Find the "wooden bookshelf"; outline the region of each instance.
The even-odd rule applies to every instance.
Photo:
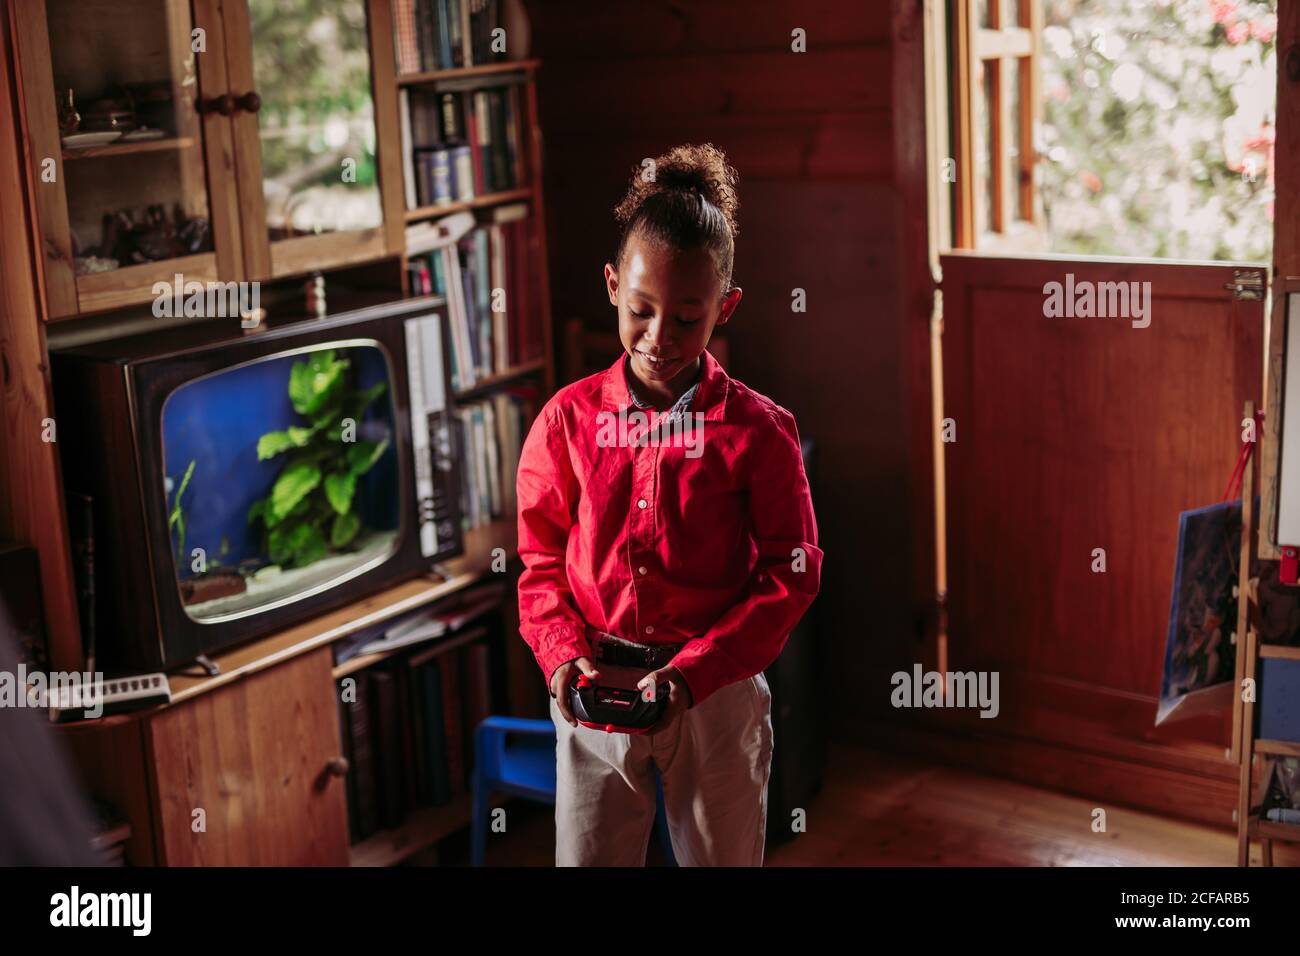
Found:
[[[400,827],[382,831],[352,846],[350,853],[350,865],[354,867],[387,867],[399,864],[411,856],[468,825],[471,819],[472,803],[470,795],[466,794],[443,806],[422,808],[409,814]],[[508,798],[498,793],[488,800],[491,808],[502,807]]]
[[[385,98],[384,108],[398,111],[398,126],[402,126],[401,90],[437,87],[441,81],[483,79],[486,86],[505,74],[525,73],[519,104],[524,112],[514,118],[518,128],[522,165],[529,179],[508,190],[493,192],[463,201],[401,209],[401,220],[406,224],[426,222],[467,211],[478,213],[511,203],[529,203],[530,242],[534,251],[527,259],[532,271],[527,278],[532,313],[523,320],[540,324],[543,355],[506,370],[479,378],[471,387],[456,390],[453,397],[460,402],[482,399],[530,378],[540,378],[545,394],[551,393],[556,379],[548,271],[547,239],[542,184],[542,148],[535,80],[540,61],[522,60],[427,72],[400,74],[386,70],[376,72],[375,98]],[[409,814],[400,827],[379,833],[350,848],[351,866],[389,866],[397,864],[469,823],[471,808],[468,795],[442,807],[422,808]],[[452,575],[473,575],[477,583],[495,576],[490,571],[494,551],[501,548],[512,562],[517,560],[517,529],[513,513],[465,532],[464,555],[445,565]],[[381,662],[389,653],[358,657],[334,668],[335,679]],[[396,163],[389,162],[390,176],[404,177],[405,155]],[[401,267],[405,293],[410,256],[403,252]],[[513,481],[514,475],[502,475],[503,480]],[[402,141],[403,151],[411,145]]]
[[[1248,828],[1251,837],[1266,840],[1281,840],[1289,842],[1300,842],[1300,824],[1294,824],[1267,820],[1259,816],[1252,818]]]
[[[543,189],[542,145],[536,81],[542,62],[534,57],[462,67],[400,74],[395,68],[375,72],[374,86],[375,101],[384,100],[384,109],[397,112],[397,126],[402,127],[402,91],[426,89],[438,90],[439,84],[454,81],[454,89],[446,92],[464,92],[476,88],[474,81],[481,81],[484,88],[499,86],[501,77],[520,74],[518,103],[520,114],[512,118],[517,126],[521,165],[526,179],[512,188],[453,202],[405,208],[404,190],[393,191],[402,193],[400,218],[406,225],[426,222],[468,211],[478,213],[512,203],[529,203],[528,241],[530,247],[528,283],[530,312],[523,321],[540,325],[543,356],[505,372],[487,376],[455,394],[458,399],[486,397],[498,388],[514,384],[522,377],[541,374],[544,391],[549,395],[556,383],[553,327],[550,303],[547,237]],[[407,157],[403,152],[413,145],[402,140],[400,156],[389,161],[390,176],[404,183]],[[385,6],[380,27],[392,29],[391,5],[371,0],[372,6]],[[404,252],[400,260],[405,293],[410,293],[406,269],[412,256]],[[392,43],[383,46],[390,54],[399,44],[395,35]]]
[[[467,200],[432,206],[424,206],[404,212],[406,223],[420,222],[444,217],[462,211],[488,208],[513,202],[530,201],[533,197],[533,188],[518,188],[513,190],[492,193]]]
[[[326,645],[363,629],[435,603],[480,583],[487,576],[485,569],[468,569],[445,579],[437,575],[419,577],[390,588],[336,611],[264,639],[240,646],[226,653],[214,656],[214,661],[221,669],[220,675],[171,675],[169,679],[173,696],[173,705],[260,670],[273,666],[280,661]]]
[[[1254,745],[1254,752],[1271,756],[1290,757],[1300,757],[1300,742],[1281,740],[1275,740],[1256,738]]]
[[[153,297],[152,284],[179,272],[197,282],[257,279],[398,262],[401,270],[366,277],[393,296],[407,295],[405,226],[468,210],[489,222],[493,208],[526,202],[529,214],[516,234],[527,243],[527,328],[540,330],[542,356],[479,380],[455,398],[479,400],[524,381],[537,382],[543,398],[555,387],[554,360],[536,58],[398,76],[394,70],[393,0],[366,0],[382,226],[354,232],[271,241],[265,221],[256,116],[246,110],[188,116],[175,137],[62,149],[50,83],[51,48],[65,39],[48,33],[43,3],[24,4],[2,31],[3,73],[3,198],[17,213],[13,241],[0,256],[0,300],[11,306],[0,318],[0,337],[18,345],[9,352],[15,388],[0,417],[13,435],[37,435],[29,425],[52,414],[44,322],[60,319],[126,326]],[[132,829],[125,858],[133,865],[262,864],[392,865],[464,826],[469,821],[469,800],[412,812],[402,827],[347,847],[344,761],[341,756],[332,642],[493,580],[491,554],[498,547],[517,563],[513,514],[503,516],[466,534],[465,555],[437,569],[263,638],[211,655],[220,672],[212,676],[196,668],[168,674],[173,700],[162,707],[56,726],[91,789],[121,809]],[[214,236],[212,252],[77,276],[74,270],[65,190],[41,187],[34,157],[48,156],[93,174],[98,159],[143,157],[121,165],[147,183],[147,163],[171,162],[175,153],[196,195],[204,191]],[[435,90],[439,83],[499,85],[507,73],[518,83],[516,125],[523,182],[465,202],[406,210],[399,113],[403,90]],[[39,551],[49,643],[59,670],[78,670],[82,653],[57,447],[34,439],[16,450],[0,485],[10,503],[0,513],[8,536],[32,542]],[[243,4],[221,6],[213,0],[165,0],[177,23],[205,25],[229,76],[205,73],[206,95],[251,91],[253,35]],[[516,704],[537,673],[521,677],[526,648],[507,633],[508,660],[492,662],[506,671],[507,700],[494,702],[512,714],[534,709]],[[222,839],[197,841],[188,816],[197,805],[221,820]],[[139,2],[112,0],[125,36]],[[349,674],[382,660],[382,656],[343,664]],[[188,50],[189,28],[171,38]]]
[[[482,634],[473,621],[463,627],[460,632],[384,651],[359,655],[335,666],[333,670],[333,676],[336,681],[395,656],[408,652],[422,653],[426,651],[440,653],[456,649],[481,638]]]
[[[527,377],[547,370],[546,359],[536,359],[519,365],[509,370],[481,378],[472,387],[455,390],[456,400],[462,401],[482,397],[504,386],[512,385]]]
[[[415,87],[439,83],[439,81],[481,77],[486,78],[517,72],[534,73],[540,65],[540,60],[534,59],[506,61],[467,67],[415,73],[397,74],[397,86],[402,87]]]
[[[1300,661],[1300,646],[1295,646],[1261,643],[1259,650],[1259,656],[1263,658],[1282,659]]]

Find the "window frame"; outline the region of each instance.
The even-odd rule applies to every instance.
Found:
[[[1042,12],[1040,0],[984,0],[989,18],[988,26],[976,23],[975,0],[950,0],[949,62],[951,106],[949,121],[955,169],[949,201],[952,214],[952,248],[994,252],[1046,252],[1041,201],[1034,168],[1041,158],[1036,143],[1043,108],[1039,100]],[[990,114],[986,120],[993,142],[984,144],[975,124],[975,97],[982,94],[988,76]],[[982,213],[979,193],[983,175],[978,174],[986,165],[989,179],[991,215]],[[1015,137],[1014,185],[1008,190],[1008,164],[1013,161],[1008,146]],[[1017,126],[1012,126],[1012,88],[1018,93]],[[1014,23],[1003,23],[1005,7],[1014,12]]]

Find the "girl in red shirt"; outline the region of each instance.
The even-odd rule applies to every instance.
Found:
[[[731,319],[743,294],[732,282],[737,205],[736,173],[720,150],[709,145],[677,147],[638,169],[615,212],[622,229],[615,257],[603,270],[610,303],[617,308],[622,354],[609,369],[563,388],[542,408],[524,444],[518,471],[520,629],[548,680],[557,735],[557,865],[643,865],[656,810],[655,772],[661,776],[674,854],[684,865],[762,865],[772,747],[769,688],[763,675],[818,592],[822,556],[794,418],[787,410],[727,375],[705,349],[715,328]],[[661,719],[644,734],[612,733],[579,724],[568,705],[568,686],[581,674],[598,679],[600,662],[633,653],[651,670],[638,686],[649,696],[666,683],[670,695]]]

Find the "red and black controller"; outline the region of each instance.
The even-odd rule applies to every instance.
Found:
[[[599,677],[594,680],[581,673],[569,684],[569,700],[572,713],[583,726],[611,733],[643,734],[651,729],[661,718],[670,698],[670,685],[666,682],[658,684],[652,699],[648,699],[646,692],[637,689],[636,684],[648,670],[603,664],[598,666]]]

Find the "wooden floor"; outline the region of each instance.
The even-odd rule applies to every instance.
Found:
[[[1234,866],[1236,857],[1236,834],[1117,807],[1106,807],[1106,832],[1092,831],[1095,802],[894,754],[835,746],[824,789],[808,809],[806,833],[768,851],[768,866],[1131,866]],[[489,837],[489,866],[552,866],[554,859],[553,808],[523,805],[511,802],[506,833]],[[1292,845],[1274,844],[1274,865],[1300,865],[1300,853]],[[464,848],[445,848],[442,863],[454,864],[468,859]],[[652,841],[650,864],[662,859]],[[1252,846],[1252,866],[1259,863],[1259,845]]]

